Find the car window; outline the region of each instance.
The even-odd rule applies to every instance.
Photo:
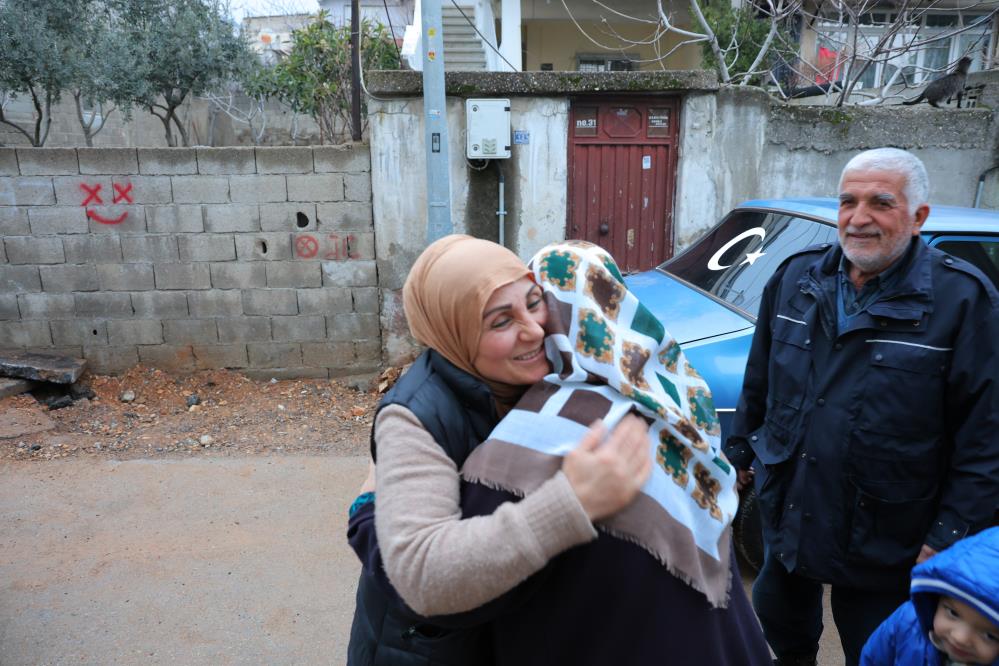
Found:
[[[951,255],[965,260],[979,268],[995,285],[999,290],[999,239],[968,239],[951,239],[940,241],[936,247]]]
[[[734,211],[715,228],[686,251],[661,265],[660,269],[705,291],[753,317],[757,314],[763,289],[767,281],[783,260],[792,254],[811,245],[836,241],[836,226],[790,215],[751,211]]]

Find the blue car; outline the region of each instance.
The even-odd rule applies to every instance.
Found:
[[[808,246],[823,243],[837,243],[838,200],[832,199],[749,200],[735,208],[695,244],[655,269],[625,277],[629,287],[681,344],[687,357],[711,386],[722,429],[722,442],[727,437],[742,386],[743,377],[764,285],[786,257]],[[999,211],[931,205],[931,214],[922,228],[922,238],[928,244],[978,266],[999,288]],[[762,562],[762,542],[754,492],[745,493],[734,527],[736,544],[745,561],[757,568]]]

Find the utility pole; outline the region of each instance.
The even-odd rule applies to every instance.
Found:
[[[444,52],[441,0],[423,0],[421,10],[424,120],[425,130],[425,146],[427,177],[427,239],[429,243],[453,232],[451,213],[449,173],[449,147],[445,91]]]
[[[352,74],[351,112],[352,140],[356,142],[362,139],[361,108],[360,69],[361,65],[360,42],[360,17],[359,0],[351,0],[351,40]]]

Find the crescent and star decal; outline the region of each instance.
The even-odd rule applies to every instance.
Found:
[[[734,264],[722,265],[719,263],[724,254],[739,242],[753,236],[759,236],[761,241],[765,239],[766,231],[763,227],[757,227],[748,230],[738,235],[730,240],[717,251],[709,260],[707,265],[709,269],[715,271],[727,269]],[[739,265],[746,263],[751,265],[759,258],[765,254],[764,252],[748,252]]]

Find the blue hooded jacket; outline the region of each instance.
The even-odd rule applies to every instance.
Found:
[[[940,595],[950,596],[968,604],[999,628],[999,527],[994,527],[957,543],[912,569],[911,600],[901,606],[878,628],[865,645],[861,658],[861,666],[938,666],[944,663],[943,655],[932,645],[928,637]],[[999,666],[998,658],[989,666]]]

